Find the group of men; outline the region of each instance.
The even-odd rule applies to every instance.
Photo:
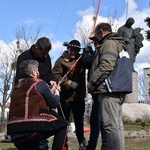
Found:
[[[107,23],[98,23],[95,29],[95,35],[89,38],[94,42],[95,49],[94,53],[90,45],[85,48],[83,54],[80,54],[81,46],[79,40],[74,40],[64,44],[67,48],[63,53],[56,61],[53,68],[52,68],[50,56],[48,54],[51,49],[51,43],[49,39],[45,37],[39,38],[35,44],[31,46],[30,50],[25,51],[18,57],[15,84],[11,97],[11,101],[9,117],[7,129],[8,134],[11,135],[12,140],[17,148],[21,150],[48,150],[48,142],[47,138],[54,135],[54,138],[52,146],[52,150],[68,150],[68,142],[67,131],[70,120],[71,113],[72,113],[75,125],[75,130],[79,146],[79,150],[95,150],[100,132],[101,130],[102,143],[101,150],[124,150],[124,139],[122,117],[122,105],[125,99],[126,93],[110,93],[103,82],[114,69],[115,63],[117,58],[113,56],[119,54],[125,46],[125,38],[117,34],[112,32],[111,26]],[[85,103],[84,99],[86,95],[85,69],[89,69],[88,82],[87,87],[93,98],[93,102],[90,123],[91,127],[89,140],[87,145],[84,135],[84,123],[83,119],[84,117]]]

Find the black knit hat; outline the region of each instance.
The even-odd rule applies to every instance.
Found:
[[[71,41],[68,43],[69,42],[64,42],[63,44],[65,47],[66,45],[68,50],[69,47],[73,47],[81,49],[80,44],[81,43],[77,40],[73,40]]]

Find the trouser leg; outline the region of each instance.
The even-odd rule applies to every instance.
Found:
[[[49,137],[50,135],[50,133],[41,132],[39,133],[34,133],[34,134],[32,133],[31,135],[25,136],[22,137],[14,140],[15,143],[14,144],[18,149],[19,150],[41,150],[39,149],[40,141]],[[47,149],[49,148],[45,149],[45,150],[49,150]]]
[[[91,129],[90,134],[90,138],[89,140],[87,149],[90,150],[95,150],[97,145],[97,143],[99,136],[100,131],[101,131],[101,135],[102,143],[101,149],[104,150],[107,146],[107,140],[106,133],[102,125],[101,126],[102,122],[102,117],[101,113],[100,109],[101,111],[101,106],[99,101],[98,100],[98,95],[93,95],[93,102],[91,114],[90,119],[90,129],[91,127],[90,131]]]
[[[98,95],[94,95],[93,97],[92,95],[93,101],[92,108],[90,118],[90,137],[88,143],[88,150],[95,150],[97,145],[97,143],[99,136],[100,128],[101,116],[99,110],[100,105],[98,101]]]
[[[109,94],[101,94],[99,95],[99,99],[101,103],[102,109],[102,120],[103,126],[106,132],[107,139],[108,141],[106,150],[124,150],[124,142],[123,127],[122,129],[121,126],[123,125],[122,120],[122,102],[124,99],[119,94],[115,94],[111,93]]]
[[[65,116],[65,119],[69,122],[71,110],[71,103],[69,102],[61,101],[61,104],[59,108],[58,107],[58,112],[62,117]],[[65,146],[68,150],[68,142],[67,144],[68,140],[68,136],[66,134]],[[61,108],[60,109],[60,107],[61,107]]]
[[[36,142],[36,143],[32,141],[33,142],[29,141],[21,144],[14,144],[17,148],[19,150],[38,150],[39,144],[39,142]]]
[[[52,150],[61,150],[61,149],[65,144],[66,136],[67,132],[67,128],[66,127],[59,130],[56,132],[55,133],[54,140],[53,141]]]
[[[76,134],[79,144],[83,142],[84,140],[84,119],[83,121],[84,117],[85,108],[85,104],[84,100],[79,100],[81,101],[76,101],[72,102],[72,110],[75,123],[76,133]]]

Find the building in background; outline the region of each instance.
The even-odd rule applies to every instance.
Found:
[[[144,93],[144,96],[146,103],[150,104],[150,67],[146,68],[142,68],[144,69],[144,86],[143,84],[144,88],[143,86]]]

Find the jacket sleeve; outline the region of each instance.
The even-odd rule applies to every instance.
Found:
[[[94,54],[91,54],[84,52],[83,51],[81,59],[83,68],[88,69],[92,68],[91,67]]]
[[[43,96],[48,106],[53,109],[57,108],[59,104],[60,100],[60,99],[59,95],[56,95],[52,94],[48,85],[46,82],[42,81],[43,82],[39,82],[36,87],[38,92]]]
[[[60,57],[60,58],[57,59],[54,66],[52,70],[54,82],[55,80],[58,84],[64,76],[65,75],[63,65],[61,62],[64,60]],[[70,85],[72,81],[65,78],[64,79],[60,84],[61,86],[62,87],[66,89],[69,89]]]
[[[52,69],[53,77],[54,81],[58,82],[57,83],[61,80],[62,76],[63,70],[61,63],[61,58],[58,58],[55,63],[53,68]]]
[[[96,55],[97,58],[94,59],[98,62],[92,62],[97,64],[93,64],[91,65],[95,66],[94,73],[93,71],[90,77],[90,81],[93,86],[98,86],[104,81],[114,68],[116,60],[116,56],[113,55],[118,55],[118,47],[116,42],[112,40],[108,40],[104,42],[102,46],[98,51],[99,51]]]
[[[24,52],[19,55],[17,61],[16,67],[16,71],[15,84],[16,84],[21,77],[19,69],[20,64],[24,61],[30,59],[28,52],[29,53],[28,51],[30,50],[28,50]]]
[[[47,56],[48,64],[48,65],[50,69],[47,76],[47,83],[49,84],[50,81],[53,80],[52,66],[51,59],[50,55]],[[44,81],[45,81],[45,80],[44,79]]]

